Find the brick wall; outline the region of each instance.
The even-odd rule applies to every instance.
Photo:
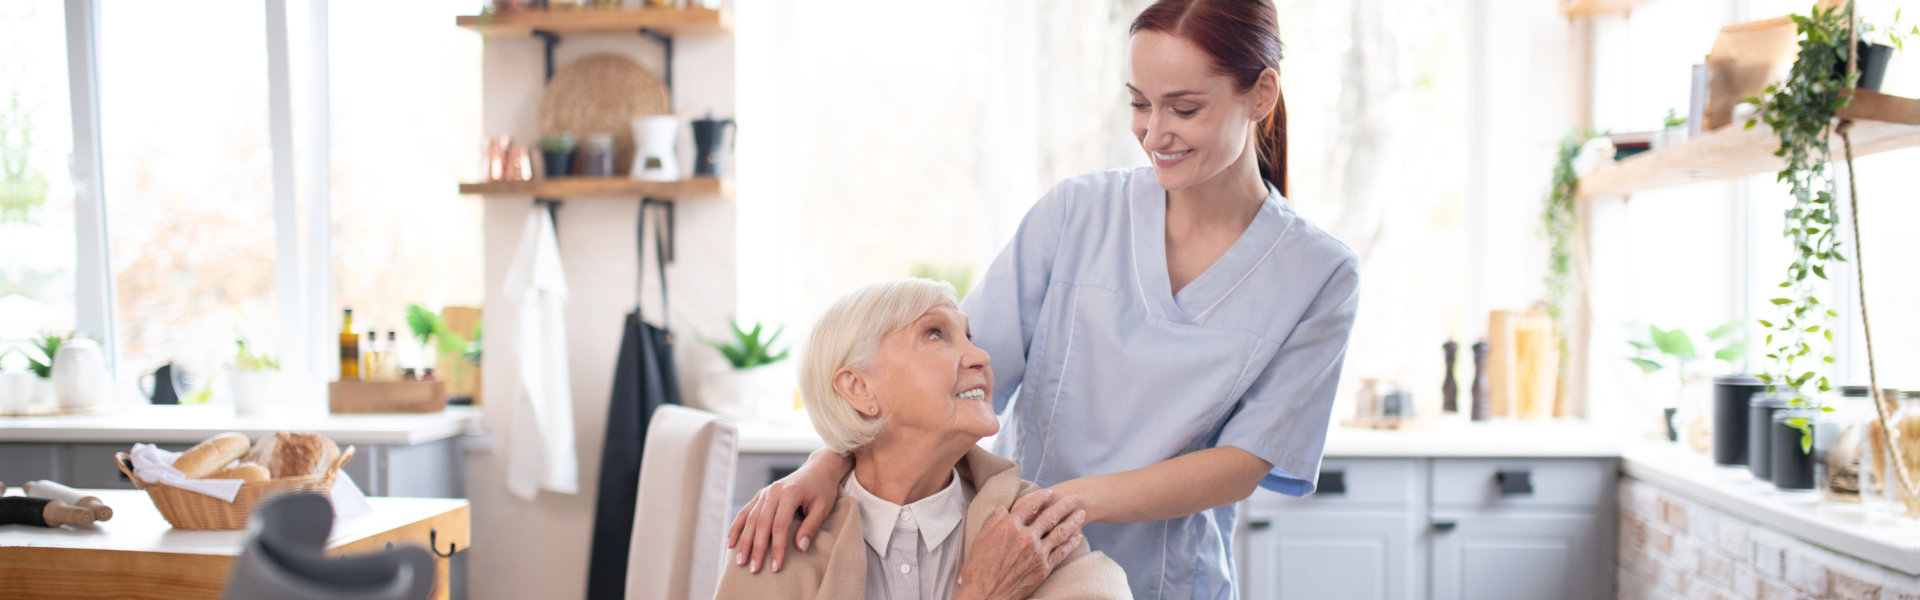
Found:
[[[1701,599],[1706,600],[1756,599],[1761,600],[1841,599],[1850,600],[1920,600],[1920,579],[1828,550],[1706,506],[1637,479],[1623,478],[1619,488],[1617,580],[1618,597],[1623,600]]]

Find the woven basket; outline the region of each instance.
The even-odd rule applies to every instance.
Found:
[[[295,492],[311,492],[330,498],[330,493],[339,471],[352,457],[355,451],[351,445],[340,454],[324,473],[317,475],[294,476],[275,478],[265,482],[244,483],[231,503],[203,494],[155,482],[145,482],[128,470],[129,454],[116,452],[116,466],[133,481],[136,488],[146,491],[163,518],[175,528],[185,530],[237,530],[246,528],[249,519],[258,503],[275,496]]]
[[[538,120],[542,136],[566,132],[581,140],[594,133],[610,133],[614,141],[614,173],[627,176],[635,153],[635,141],[632,134],[632,121],[637,117],[670,114],[670,93],[663,80],[629,58],[611,54],[597,54],[576,60],[559,68],[548,83],[540,104]]]

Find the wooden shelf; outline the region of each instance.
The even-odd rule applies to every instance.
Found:
[[[1637,9],[1655,0],[1561,0],[1559,9],[1562,15],[1572,18],[1614,15],[1626,15]]]
[[[735,193],[732,180],[707,177],[665,182],[632,180],[625,177],[567,177],[563,178],[529,181],[506,181],[460,184],[460,194],[495,194],[531,196],[556,199],[569,198],[611,197],[623,199],[646,197],[665,199],[688,198],[715,198],[732,199]]]
[[[593,10],[531,11],[496,13],[483,25],[481,15],[457,16],[457,26],[472,29],[487,36],[506,37],[526,37],[539,30],[560,34],[633,34],[644,28],[668,35],[722,35],[731,33],[731,17],[726,11],[700,8],[676,9]]]
[[[1784,166],[1783,160],[1772,155],[1779,148],[1777,137],[1763,124],[1745,130],[1743,120],[1681,144],[1643,153],[1596,170],[1579,180],[1577,196],[1582,199],[1625,196],[1638,192],[1679,185],[1729,179],[1777,171]],[[1854,155],[1858,157],[1904,148],[1920,146],[1920,101],[1860,89],[1851,103],[1839,112],[1839,118],[1855,120],[1852,130]],[[1831,143],[1837,161],[1843,150],[1837,135]]]

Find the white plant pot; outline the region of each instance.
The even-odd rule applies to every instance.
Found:
[[[101,405],[106,401],[108,384],[103,351],[97,343],[83,338],[69,340],[58,349],[54,358],[52,377],[53,395],[57,396],[59,405],[62,409],[86,409]]]
[[[0,415],[22,415],[28,412],[34,400],[35,389],[40,379],[32,373],[22,372],[0,373]]]
[[[793,412],[792,399],[797,384],[792,360],[783,361],[747,369],[734,369],[724,361],[703,376],[700,398],[700,408],[735,421],[777,421],[789,418]]]
[[[41,378],[36,378],[33,389],[32,399],[30,405],[30,410],[38,410],[55,405],[57,401],[56,385],[53,379]]]
[[[229,369],[227,373],[232,402],[237,416],[254,416],[268,413],[274,410],[274,394],[279,387],[280,373],[276,371],[248,371]]]

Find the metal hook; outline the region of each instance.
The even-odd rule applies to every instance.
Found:
[[[443,554],[437,549],[437,528],[431,528],[429,536],[429,550],[435,555],[442,558],[451,558],[457,551],[457,544],[453,542],[449,542],[449,548],[447,552]]]

